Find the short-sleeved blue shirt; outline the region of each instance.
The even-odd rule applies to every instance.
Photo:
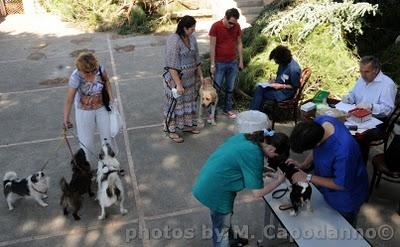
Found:
[[[293,97],[298,87],[299,88],[300,87],[300,83],[301,69],[298,63],[293,59],[292,59],[290,63],[286,65],[278,65],[277,76],[274,82],[291,85],[294,89],[283,89],[278,91],[280,91],[286,96],[288,96],[285,98],[289,98]]]
[[[344,188],[344,190],[334,190],[324,187],[320,187],[320,190],[328,204],[340,212],[352,212],[359,209],[368,196],[368,176],[360,150],[359,145],[342,122],[334,118],[327,116],[320,116],[315,119],[315,122],[321,125],[327,121],[334,126],[335,131],[330,137],[313,150],[313,159],[315,167],[315,175],[328,178],[333,178],[334,183]]]
[[[211,210],[224,214],[231,213],[233,209],[234,200],[237,193],[245,188],[250,189],[259,189],[263,188],[263,182],[262,173],[264,162],[264,156],[260,147],[255,143],[246,139],[244,134],[237,134],[228,139],[213,152],[200,171],[192,190],[194,197]]]

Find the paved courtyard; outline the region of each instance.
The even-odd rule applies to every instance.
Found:
[[[205,128],[200,135],[192,136],[187,135],[183,144],[175,144],[162,133],[161,122],[161,109],[163,94],[161,77],[164,58],[165,36],[155,35],[122,37],[112,33],[87,33],[74,28],[52,16],[22,16],[14,15],[0,21],[0,176],[11,170],[16,171],[20,177],[24,177],[40,169],[47,158],[51,159],[45,171],[52,179],[47,208],[42,208],[32,201],[19,200],[14,211],[9,212],[3,195],[0,196],[0,246],[148,246],[211,246],[206,228],[210,226],[208,211],[191,196],[191,188],[197,173],[208,156],[224,139],[233,133],[233,122],[225,117],[219,117],[218,126]],[[80,221],[73,221],[72,217],[64,218],[59,202],[61,191],[58,184],[61,177],[70,178],[69,154],[65,144],[54,156],[54,150],[62,140],[61,125],[63,117],[63,106],[69,75],[74,70],[74,55],[85,49],[94,51],[112,79],[117,97],[121,103],[124,122],[123,132],[116,138],[119,148],[118,158],[127,173],[123,180],[127,196],[126,204],[129,214],[120,216],[116,207],[108,211],[109,217],[103,221],[96,220],[101,208],[94,200],[85,196]],[[371,200],[362,207],[359,221],[360,227],[376,229],[385,223],[394,230],[394,237],[387,241],[374,236],[368,240],[375,246],[400,246],[399,230],[400,218],[395,212],[400,195],[398,187],[382,182],[381,186],[374,194]],[[255,200],[249,192],[242,192],[238,196],[233,223],[248,227],[252,246],[256,246],[256,241],[262,238],[264,204],[263,200]],[[197,27],[197,35],[201,53],[208,51],[208,39],[207,32],[210,22],[201,22]],[[292,124],[278,124],[277,129],[289,133]],[[74,151],[78,148],[77,140],[70,138]]]

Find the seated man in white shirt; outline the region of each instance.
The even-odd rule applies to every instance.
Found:
[[[397,91],[397,87],[393,80],[380,71],[380,64],[378,59],[372,56],[364,56],[360,62],[360,72],[361,76],[357,81],[353,89],[341,100],[345,103],[355,104],[359,107],[371,110],[373,115],[378,118],[383,119],[388,118],[394,109],[394,104]]]
[[[375,57],[371,56],[364,56],[360,62],[360,77],[353,88],[342,100],[345,103],[354,104],[358,107],[371,110],[373,116],[385,122],[394,109],[395,99],[397,91],[397,87],[393,80],[381,72],[379,60]],[[364,161],[367,162],[370,142],[382,138],[382,136],[385,125],[383,124],[376,128],[366,132],[364,140],[359,142],[363,153]]]

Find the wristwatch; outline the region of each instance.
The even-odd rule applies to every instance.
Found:
[[[313,175],[311,174],[307,174],[306,179],[308,183],[310,183]]]

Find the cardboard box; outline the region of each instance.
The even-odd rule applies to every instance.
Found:
[[[356,123],[362,123],[367,121],[371,119],[372,118],[372,114],[371,111],[368,110],[363,108],[356,108],[350,111],[349,112],[349,120],[350,120]]]

